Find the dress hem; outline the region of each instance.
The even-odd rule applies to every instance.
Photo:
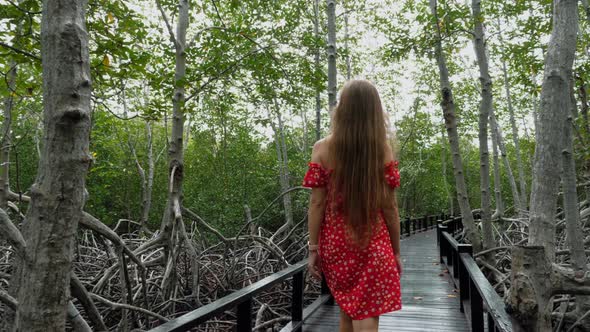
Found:
[[[340,306],[339,305],[340,309],[341,310],[345,313],[353,320],[362,320],[374,317],[378,317],[384,314],[385,314],[401,310],[404,307],[401,303],[398,309],[392,308],[394,309],[386,309],[378,310],[373,313],[371,313],[364,315],[358,315],[353,317],[353,316]],[[336,303],[338,303],[337,299],[336,301],[335,299]]]

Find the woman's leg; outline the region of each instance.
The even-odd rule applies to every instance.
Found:
[[[366,319],[360,320],[355,320],[352,322],[353,326],[354,332],[376,332],[378,331],[379,321],[379,316],[375,317],[371,317]]]
[[[353,332],[353,322],[351,318],[342,310],[340,310],[340,326],[339,331],[342,332]]]

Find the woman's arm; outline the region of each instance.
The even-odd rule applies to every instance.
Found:
[[[309,239],[310,245],[317,245],[319,240],[319,235],[321,223],[324,217],[326,200],[326,188],[313,188],[311,195],[308,212],[308,221]]]
[[[389,233],[392,246],[395,255],[398,256],[400,255],[400,224],[398,206],[397,202],[396,193],[392,192],[391,194],[392,198],[390,204],[383,209],[383,213],[385,220]]]
[[[308,212],[308,225],[310,249],[309,262],[308,264],[310,271],[315,278],[321,278],[321,273],[317,248],[319,240],[320,227],[324,217],[327,191],[326,188],[313,188],[311,194]],[[321,141],[318,141],[313,148],[311,161],[321,165]]]
[[[402,266],[400,254],[401,254],[400,247],[400,221],[397,200],[396,190],[390,187],[389,188],[389,195],[390,199],[386,203],[382,210],[386,225],[388,229],[393,252],[395,256],[398,267],[400,274],[402,271]],[[393,152],[390,146],[388,144],[385,155],[385,160],[393,160],[394,158]]]

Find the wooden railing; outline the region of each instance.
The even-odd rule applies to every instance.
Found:
[[[291,325],[293,331],[300,331],[303,321],[321,305],[331,300],[331,295],[327,291],[327,287],[322,286],[322,293],[318,299],[304,310],[303,308],[304,282],[304,273],[307,267],[307,260],[304,260],[281,271],[271,275],[257,282],[206,305],[161,325],[149,331],[152,332],[167,332],[186,331],[203,323],[215,316],[231,309],[236,308],[236,318],[237,322],[236,331],[241,332],[252,331],[252,321],[253,299],[256,295],[290,278],[292,283],[292,301],[291,314],[292,318]]]
[[[152,332],[172,332],[187,331],[207,321],[213,317],[235,308],[236,312],[236,332],[248,332],[252,331],[253,298],[260,293],[291,278],[292,288],[292,295],[291,320],[280,332],[301,331],[304,322],[323,304],[333,304],[334,300],[324,280],[322,282],[320,297],[304,309],[304,273],[307,268],[307,260],[303,260],[281,271],[271,275],[255,283],[199,308],[150,330]],[[411,219],[407,218],[401,221],[401,236],[409,236],[413,234],[435,228],[438,220],[445,219],[445,215],[438,215]]]
[[[472,245],[460,243],[453,237],[464,229],[460,216],[443,221],[439,221],[437,233],[441,264],[445,264],[460,295],[460,311],[464,313],[469,321],[472,331],[483,331],[487,320],[487,332],[509,332],[522,330],[506,311],[503,300],[496,292],[493,287],[482,273],[473,257]]]

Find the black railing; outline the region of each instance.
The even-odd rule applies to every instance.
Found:
[[[307,267],[307,260],[304,260],[281,271],[271,275],[255,283],[226,296],[177,318],[169,321],[151,330],[153,332],[159,332],[186,331],[203,323],[215,316],[236,307],[237,332],[252,331],[252,318],[253,300],[254,296],[292,277],[292,305],[291,310],[292,322],[290,323],[293,331],[299,331],[302,325],[302,322],[322,304],[330,301],[331,295],[325,293],[327,288],[322,287],[322,293],[318,299],[304,310],[303,305],[304,277],[304,273]]]
[[[407,218],[401,221],[400,230],[401,236],[410,236],[415,233],[424,231],[437,227],[437,220],[443,220],[447,218],[447,216],[443,214],[440,215],[426,216],[418,218]]]
[[[304,273],[307,268],[307,260],[304,260],[281,271],[271,275],[255,283],[199,308],[150,330],[150,332],[175,332],[186,331],[206,322],[213,317],[236,307],[236,331],[241,332],[252,331],[253,298],[260,293],[292,277],[291,321],[280,332],[301,331],[304,322],[323,304],[334,304],[334,300],[324,280],[322,282],[320,296],[311,304],[304,308]],[[413,234],[435,228],[439,219],[446,219],[445,215],[438,215],[411,219],[407,218],[401,221],[401,236],[409,236]]]
[[[473,257],[472,245],[460,243],[453,237],[464,229],[460,216],[439,222],[437,233],[441,264],[445,264],[449,274],[460,294],[460,311],[464,313],[469,321],[472,331],[483,331],[487,320],[487,332],[503,332],[522,331],[518,325],[506,311],[503,300],[496,292],[493,287],[482,273]]]

